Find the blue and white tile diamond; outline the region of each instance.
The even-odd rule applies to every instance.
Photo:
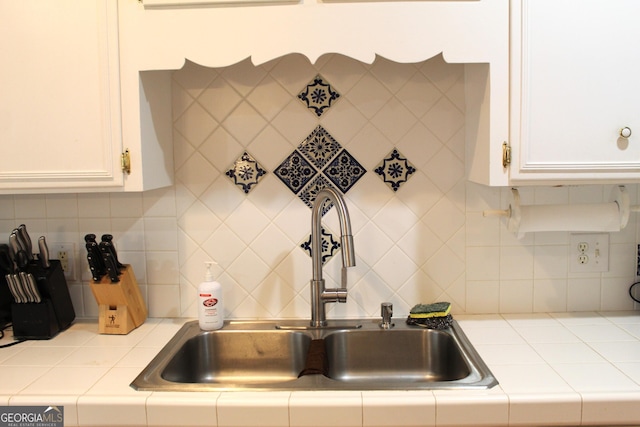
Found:
[[[274,172],[279,179],[294,193],[298,193],[317,173],[315,169],[298,151],[294,151],[278,166]]]
[[[315,193],[325,187],[334,187],[345,193],[366,173],[366,169],[323,128],[320,124],[282,163],[274,172],[284,184],[311,208],[315,199]],[[329,209],[325,208],[324,213]]]
[[[366,172],[365,168],[344,148],[327,167],[322,171],[329,179],[336,186],[345,194]]]
[[[245,151],[235,162],[232,168],[227,171],[226,174],[233,182],[243,190],[245,194],[248,194],[252,189],[266,173],[255,159]]]
[[[332,88],[330,84],[324,80],[322,76],[317,75],[305,88],[298,96],[301,101],[319,117],[340,97],[340,94]]]
[[[416,169],[395,147],[388,156],[379,163],[375,170],[375,171],[391,189],[395,192],[408,180],[410,176],[416,172]]]
[[[308,137],[298,146],[298,150],[310,161],[318,168],[320,169],[343,147],[319,124]]]
[[[322,175],[318,175],[297,195],[308,207],[312,208],[317,195],[321,190],[327,187],[331,187],[330,182]],[[322,215],[324,215],[333,205],[333,203],[329,201],[326,201],[323,208]]]
[[[331,233],[326,231],[323,226],[321,229],[322,263],[322,264],[326,263],[330,259],[331,259],[338,250],[340,250],[340,243],[336,241]],[[300,246],[311,258],[312,254],[312,237],[313,236],[309,235],[307,240],[301,243]]]

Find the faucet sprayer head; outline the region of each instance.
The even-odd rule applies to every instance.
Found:
[[[356,265],[355,255],[354,250],[353,235],[341,235],[341,242],[343,265],[345,267],[352,267]]]

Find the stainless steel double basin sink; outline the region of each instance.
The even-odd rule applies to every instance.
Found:
[[[267,390],[407,390],[430,389],[486,389],[498,383],[455,321],[451,327],[443,330],[426,329],[399,322],[391,329],[381,329],[374,319],[357,321],[331,321],[326,328],[306,328],[307,321],[227,321],[222,329],[208,332],[201,331],[196,321],[186,323],[130,385],[136,390],[173,391]]]

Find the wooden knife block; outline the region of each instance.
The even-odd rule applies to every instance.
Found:
[[[146,320],[148,312],[131,266],[126,264],[125,269],[121,270],[120,281],[116,283],[112,283],[108,275],[104,276],[100,282],[91,281],[91,288],[94,296],[99,306],[99,334],[114,334],[125,335],[142,324]]]

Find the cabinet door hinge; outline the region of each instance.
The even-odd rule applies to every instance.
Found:
[[[131,173],[130,154],[128,149],[126,149],[121,155],[121,168],[123,173],[129,174]]]
[[[511,148],[508,144],[507,142],[503,142],[502,149],[502,164],[505,169],[511,164]]]

